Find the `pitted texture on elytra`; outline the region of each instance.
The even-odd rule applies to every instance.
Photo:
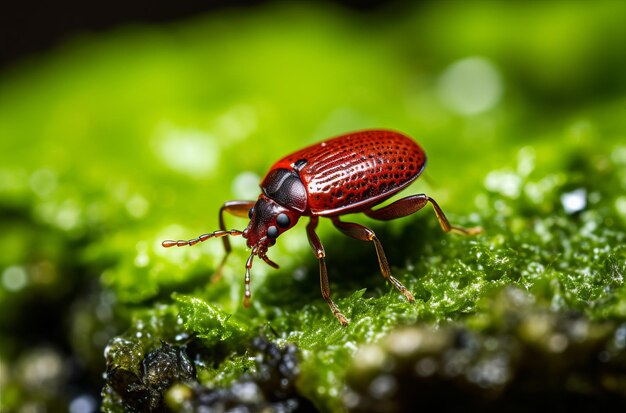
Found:
[[[301,150],[278,161],[270,170],[279,167],[294,168],[296,164],[300,167],[299,175],[307,190],[311,215],[330,215],[349,212],[353,209],[360,209],[380,202],[396,193],[417,178],[425,166],[426,158],[422,149],[410,138],[396,132],[375,130],[353,133],[328,140]],[[302,165],[305,159],[307,164]]]

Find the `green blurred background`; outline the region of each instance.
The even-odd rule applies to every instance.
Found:
[[[611,228],[623,235],[626,221],[626,1],[472,2],[371,2],[364,6],[327,2],[269,2],[217,9],[165,22],[125,22],[101,30],[70,33],[46,50],[6,61],[0,73],[0,378],[4,411],[68,411],[84,413],[97,409],[104,368],[103,350],[109,340],[127,330],[137,311],[173,302],[170,294],[203,291],[223,253],[220,241],[188,249],[162,250],[160,240],[188,238],[217,228],[217,210],[226,199],[256,199],[259,180],[274,160],[298,148],[347,131],[379,127],[400,130],[418,140],[430,157],[426,177],[410,188],[433,196],[456,222],[489,226],[487,209],[507,213],[488,200],[494,194],[515,204],[523,196],[527,206],[509,214],[546,216],[569,206],[552,190],[566,188],[577,163],[591,162],[598,171],[614,171],[602,205],[610,210]],[[241,308],[244,242],[234,239],[234,251],[221,281],[211,285],[210,301],[254,327],[271,317],[272,290],[261,286],[277,274],[257,261],[253,273],[254,308],[247,312]],[[278,276],[301,278],[302,289],[314,291],[305,300],[316,305],[327,322],[334,322],[317,292],[316,267],[301,226],[283,236],[269,254],[283,269]],[[339,264],[343,248],[357,249],[366,257],[374,254],[368,246],[341,240],[326,223],[320,229],[331,263]],[[349,296],[359,285],[357,275],[343,284],[329,263],[336,298]],[[408,265],[390,239],[386,246],[396,266]],[[364,286],[385,288],[372,260],[372,281]],[[436,232],[430,210],[420,222]],[[390,237],[401,232],[404,222],[390,223]],[[246,220],[228,218],[228,226],[243,229]],[[593,204],[593,187],[584,187],[587,204]],[[303,299],[294,295],[290,309],[297,312]],[[521,186],[531,172],[536,175],[533,186]],[[337,402],[316,401],[318,406],[335,406]]]

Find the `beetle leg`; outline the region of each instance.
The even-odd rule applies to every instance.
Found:
[[[248,215],[249,210],[255,205],[256,201],[234,200],[236,201],[228,201],[223,204],[219,211],[219,222],[220,230],[225,230],[224,212],[227,212],[235,216],[244,218],[249,216]],[[221,278],[222,270],[232,249],[228,237],[221,238],[225,249],[225,254],[212,277],[212,281],[215,282]]]
[[[219,211],[219,220],[220,230],[225,230],[224,212],[227,212],[235,216],[244,218],[248,217],[248,213],[250,209],[255,205],[256,201],[243,201],[237,200],[235,201],[228,201],[223,204]],[[231,247],[228,238],[223,238],[224,247],[226,251],[226,255],[231,252]]]
[[[246,268],[244,284],[245,284],[245,288],[244,299],[243,304],[246,309],[250,306],[251,292],[250,288],[251,278],[250,273],[252,266],[252,262],[254,257],[258,251],[258,246],[253,248],[249,257],[246,262]]]
[[[318,217],[313,216],[306,228],[309,242],[314,254],[318,260],[320,272],[320,284],[322,296],[329,306],[335,316],[344,327],[349,324],[348,319],[343,315],[330,296],[330,289],[326,265],[325,262],[325,253],[324,248],[318,236],[315,232],[315,229],[318,223]]]
[[[333,223],[341,232],[350,237],[364,241],[370,241],[374,243],[381,271],[385,279],[389,281],[406,297],[408,301],[412,303],[415,301],[413,295],[402,284],[402,283],[392,276],[390,268],[383,249],[382,245],[372,230],[360,224],[344,222],[337,217],[331,217]]]
[[[376,210],[368,210],[363,212],[370,217],[379,220],[391,220],[407,216],[416,212],[422,208],[428,203],[432,205],[442,229],[446,232],[453,232],[465,235],[476,235],[483,231],[481,227],[466,228],[450,224],[444,213],[434,199],[424,194],[416,194],[398,200],[389,205]]]

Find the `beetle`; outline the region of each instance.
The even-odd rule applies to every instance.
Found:
[[[375,129],[349,133],[323,141],[290,154],[277,161],[269,170],[260,184],[261,193],[256,201],[227,201],[219,210],[219,230],[188,240],[165,240],[162,247],[191,246],[215,237],[222,238],[226,253],[219,269],[232,249],[227,236],[241,236],[246,239],[251,252],[246,262],[244,307],[250,306],[250,274],[253,258],[257,256],[273,268],[279,266],[267,257],[267,252],[281,234],[295,226],[302,216],[310,217],[306,230],[310,245],[319,264],[321,294],[336,318],[344,326],[350,323],[331,298],[324,248],[315,230],[320,217],[330,218],[335,227],[347,236],[374,244],[383,277],[402,293],[411,304],[415,301],[413,295],[392,274],[382,246],[374,231],[363,225],[342,220],[341,216],[361,212],[374,219],[386,221],[411,215],[430,202],[443,231],[470,235],[478,234],[483,230],[479,227],[467,228],[450,224],[444,213],[435,200],[425,194],[410,195],[378,209],[372,209],[405,188],[420,176],[426,165],[426,154],[418,144],[406,135],[391,130]],[[250,218],[249,225],[243,230],[226,230],[224,213]]]

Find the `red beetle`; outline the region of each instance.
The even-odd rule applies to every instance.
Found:
[[[362,212],[373,219],[390,220],[413,214],[430,202],[443,230],[469,235],[480,233],[481,227],[467,228],[451,225],[436,202],[425,194],[410,195],[378,209],[372,209],[409,185],[420,175],[426,165],[426,156],[423,150],[410,138],[400,133],[386,130],[368,130],[347,134],[324,141],[300,150],[281,159],[272,166],[260,185],[262,192],[256,201],[228,201],[220,208],[219,215],[220,230],[186,241],[167,240],[161,244],[165,247],[193,245],[214,237],[222,237],[226,253],[222,265],[231,248],[227,235],[240,235],[247,239],[247,246],[252,249],[246,265],[244,306],[248,307],[250,300],[250,273],[253,257],[258,256],[275,269],[279,266],[267,257],[267,249],[274,245],[278,236],[293,227],[301,216],[308,216],[307,234],[312,250],[319,262],[321,291],[323,297],[340,323],[347,326],[348,321],[331,298],[323,245],[315,232],[319,217],[329,217],[337,228],[347,236],[374,243],[383,277],[395,286],[410,302],[414,302],[413,296],[391,273],[382,245],[372,230],[360,224],[342,221],[339,216]],[[223,215],[224,211],[240,217],[248,216],[250,221],[245,231],[226,230]]]

